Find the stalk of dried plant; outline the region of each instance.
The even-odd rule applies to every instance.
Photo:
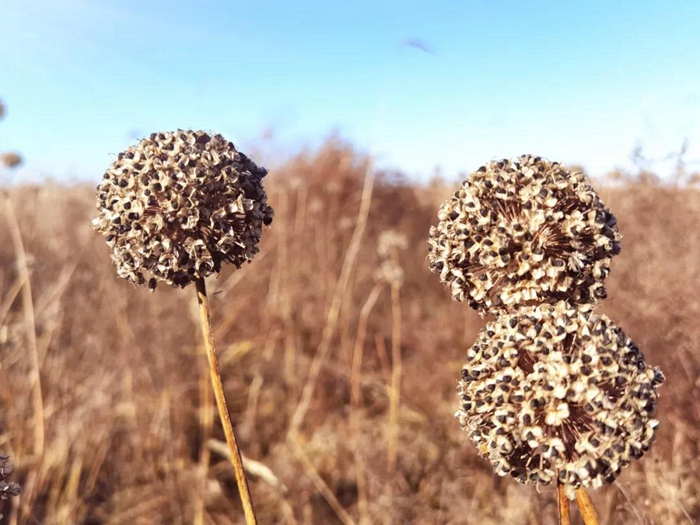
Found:
[[[389,413],[389,422],[387,432],[387,467],[390,474],[395,471],[398,457],[399,411],[401,392],[401,380],[403,369],[401,349],[402,321],[400,293],[404,277],[399,258],[399,252],[405,250],[408,244],[406,236],[394,230],[386,230],[379,235],[377,250],[380,258],[380,265],[374,276],[381,282],[385,282],[389,285],[391,294],[391,314],[392,318],[391,341],[391,353],[392,357],[391,372],[391,379],[389,387],[390,406]]]
[[[41,369],[36,333],[36,319],[32,294],[31,279],[26,252],[13,204],[8,198],[3,198],[6,209],[6,215],[9,228],[16,255],[17,270],[19,274],[19,281],[23,284],[21,289],[22,305],[26,326],[26,332],[30,355],[32,370],[34,377],[33,381],[32,398],[34,422],[34,456],[40,459],[44,452],[45,444],[45,415],[42,390]]]
[[[568,497],[567,497],[563,486],[559,482],[557,485],[557,501],[558,515],[559,525],[571,525],[570,510],[570,505]]]
[[[576,491],[576,500],[583,520],[585,525],[599,525],[599,519],[588,493],[585,489],[581,488]]]
[[[93,222],[95,229],[106,237],[118,275],[136,284],[155,289],[159,280],[181,288],[195,282],[209,372],[220,418],[230,450],[230,455],[247,524],[253,525],[257,522],[238,446],[226,401],[210,320],[210,309],[205,280],[206,276],[219,273],[223,263],[228,262],[238,267],[254,258],[263,227],[271,223],[274,211],[268,205],[262,179],[267,173],[221,136],[198,131],[179,131],[164,133],[154,133],[122,153],[106,172],[98,190],[97,206],[100,214]],[[205,511],[201,508],[197,512],[199,520]]]
[[[241,456],[230,417],[225,396],[215,345],[211,328],[209,303],[204,278],[200,277],[195,281],[197,292],[198,302],[200,309],[200,319],[203,332],[205,348],[209,365],[210,375],[219,414],[230,451],[230,459],[233,466],[247,524],[252,525],[257,524],[251,496],[244,470]]]
[[[366,227],[372,199],[375,177],[373,159],[368,159],[365,171],[365,175],[358,216],[335,289],[322,334],[322,338],[313,360],[299,401],[292,417],[287,435],[287,441],[307,473],[342,522],[347,525],[356,523],[339,502],[332,492],[321,478],[299,443],[299,431],[311,403],[316,387],[319,375],[327,360],[332,340],[335,334],[345,293],[348,287],[355,266]]]
[[[351,424],[356,434],[360,434],[359,421],[360,408],[362,397],[361,386],[363,357],[369,316],[383,288],[383,283],[375,283],[360,312],[353,351],[350,375],[351,404],[353,408],[351,415]],[[369,522],[368,501],[368,492],[366,476],[366,467],[363,455],[363,451],[359,439],[355,445],[354,456],[357,473],[359,524],[363,525]]]

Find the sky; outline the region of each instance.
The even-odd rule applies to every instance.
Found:
[[[438,170],[447,177],[474,170],[488,160],[531,153],[584,167],[595,176],[617,167],[630,168],[629,153],[640,144],[649,158],[660,158],[688,143],[687,159],[700,169],[700,1],[563,1],[344,1],[215,1],[2,0],[0,11],[0,97],[8,108],[0,127],[0,149],[21,151],[26,161],[15,177],[98,180],[119,151],[151,132],[187,128],[220,132],[263,164],[272,167],[303,147],[313,148],[334,132],[377,157],[379,166],[396,168],[423,180]]]

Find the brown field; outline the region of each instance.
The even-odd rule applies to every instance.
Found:
[[[230,407],[244,455],[270,469],[248,475],[261,524],[283,523],[552,524],[557,521],[554,489],[538,489],[494,476],[489,465],[480,459],[452,416],[456,406],[456,383],[465,353],[483,321],[465,305],[454,302],[426,266],[427,234],[439,204],[456,184],[415,186],[390,173],[377,177],[367,224],[356,250],[350,248],[360,209],[367,159],[342,143],[331,141],[319,152],[295,158],[265,182],[277,215],[253,264],[210,280],[215,330]],[[90,220],[95,214],[93,188],[48,185],[9,189],[2,198],[0,238],[0,451],[11,455],[16,468],[11,478],[23,486],[22,496],[5,503],[6,524],[241,524],[242,514],[230,466],[213,441],[224,438],[214,414],[198,324],[194,289],[174,290],[162,286],[153,294],[117,279],[102,238],[91,231]],[[659,408],[660,432],[651,453],[625,471],[616,483],[592,493],[603,524],[679,524],[700,521],[700,349],[700,192],[630,181],[600,192],[617,217],[623,234],[622,253],[614,259],[603,310],[615,320],[667,376]],[[405,235],[409,246],[397,257],[405,275],[402,286],[393,289],[377,279],[379,234],[394,229]],[[391,378],[401,352],[399,422],[390,424]],[[397,464],[391,468],[389,445],[393,431],[398,431]],[[41,398],[34,378],[39,367]],[[310,394],[308,410],[299,401]]]

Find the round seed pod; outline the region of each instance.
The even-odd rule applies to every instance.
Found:
[[[438,215],[439,223],[430,229],[428,258],[430,268],[450,290],[455,300],[466,301],[483,316],[490,311],[508,311],[520,305],[565,300],[582,304],[594,304],[606,296],[603,280],[608,276],[611,257],[620,252],[619,235],[614,216],[606,208],[584,174],[568,169],[561,164],[530,155],[524,155],[515,160],[506,159],[489,163],[471,174],[455,194],[440,207]]]
[[[19,154],[12,152],[7,152],[0,154],[0,164],[8,168],[14,168],[19,166],[22,162],[22,158]]]
[[[509,474],[521,483],[546,485],[558,480],[571,498],[578,487],[596,488],[615,479],[624,467],[648,451],[655,437],[658,421],[652,418],[658,399],[658,387],[665,381],[661,370],[647,365],[641,351],[607,316],[593,314],[590,307],[581,308],[562,302],[554,305],[527,306],[514,314],[506,314],[486,325],[469,351],[458,387],[460,408],[455,415],[461,426],[469,435],[480,455],[490,461],[496,473],[502,476]]]
[[[174,132],[154,133],[120,154],[108,169],[97,189],[97,208],[100,214],[93,221],[94,229],[105,236],[118,275],[134,283],[155,288],[158,281],[182,287],[201,277],[220,272],[223,263],[228,262],[240,267],[244,262],[250,262],[257,252],[262,229],[272,222],[273,214],[261,181],[267,173],[220,135],[211,135],[202,131],[178,131]]]

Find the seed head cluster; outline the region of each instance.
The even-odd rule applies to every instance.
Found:
[[[508,311],[521,305],[554,302],[565,299],[578,304],[593,304],[607,295],[603,283],[608,274],[611,258],[620,251],[620,238],[614,217],[606,208],[584,174],[570,170],[561,164],[530,155],[524,155],[515,160],[503,160],[491,162],[472,173],[455,194],[440,207],[437,226],[431,227],[429,241],[429,265],[451,292],[454,299],[467,302],[482,315],[492,311]]]
[[[597,487],[616,478],[622,468],[648,451],[654,439],[658,421],[652,418],[658,397],[657,387],[665,380],[660,371],[647,365],[641,352],[629,338],[606,316],[593,314],[591,309],[561,303],[524,307],[516,313],[502,315],[486,325],[469,351],[459,384],[460,408],[456,415],[462,428],[467,430],[480,455],[489,460],[498,475],[509,474],[520,482],[547,484],[557,480],[565,488],[570,498],[578,487]]]
[[[428,262],[457,301],[465,301],[482,315],[493,314],[496,320],[488,322],[469,351],[458,386],[460,405],[456,415],[461,427],[468,432],[480,455],[490,461],[497,474],[511,476],[522,483],[546,485],[556,481],[572,500],[577,489],[614,481],[624,467],[648,451],[654,439],[658,422],[653,416],[664,377],[660,370],[648,366],[640,350],[608,317],[592,312],[598,301],[606,297],[604,286],[612,257],[620,252],[618,224],[583,174],[533,155],[523,155],[517,159],[492,162],[476,170],[438,211],[439,224],[430,229]]]
[[[154,133],[120,154],[106,172],[98,190],[97,207],[100,215],[92,221],[95,230],[105,236],[119,276],[138,284],[154,289],[158,281],[182,287],[201,277],[220,272],[222,263],[227,262],[239,267],[245,262],[250,262],[257,252],[262,229],[272,222],[273,212],[261,181],[267,173],[220,135],[213,135],[200,131],[181,131]]]
[[[10,497],[19,495],[21,491],[20,485],[14,482],[7,483],[6,479],[13,470],[13,468],[9,460],[9,456],[5,455],[0,455],[0,500],[6,500]]]

